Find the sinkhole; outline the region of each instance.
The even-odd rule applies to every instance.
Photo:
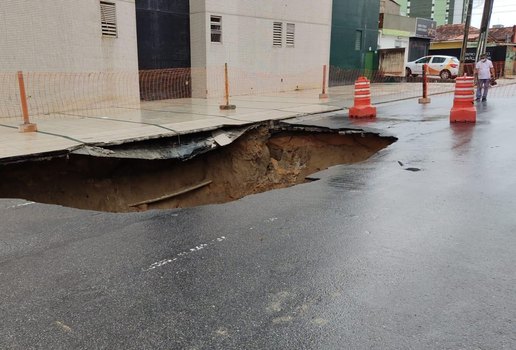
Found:
[[[274,126],[262,124],[248,129],[224,147],[207,147],[201,152],[194,152],[171,159],[136,159],[126,153],[142,155],[149,145],[136,143],[130,146],[115,146],[103,152],[115,156],[107,157],[95,156],[88,152],[44,159],[0,165],[0,198],[19,198],[37,202],[98,211],[123,212],[186,207],[234,201],[248,195],[291,186],[309,181],[307,176],[334,165],[361,162],[395,141],[395,137],[383,137],[374,133],[333,130],[313,127]],[[166,146],[169,151],[181,145],[177,141],[172,145]],[[162,150],[164,141],[154,140]]]

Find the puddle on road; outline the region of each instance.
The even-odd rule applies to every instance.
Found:
[[[201,155],[187,161],[175,160],[145,160],[100,158],[78,155],[41,161],[1,165],[0,198],[20,198],[32,201],[100,211],[119,212],[186,207],[234,201],[248,195],[291,186],[306,182],[309,175],[337,164],[348,164],[363,161],[395,141],[393,137],[383,137],[370,133],[341,134],[327,129],[316,131],[273,130],[266,127],[259,127],[248,132],[229,145]]]

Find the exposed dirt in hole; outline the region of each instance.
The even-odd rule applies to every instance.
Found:
[[[170,160],[153,161],[112,159],[77,156],[35,162],[4,165],[0,166],[0,198],[21,198],[43,203],[49,203],[85,209],[115,212],[124,212],[149,209],[186,207],[212,203],[222,203],[238,199],[247,195],[304,183],[306,176],[333,165],[346,164],[362,161],[393,142],[395,138],[383,138],[373,134],[351,134],[341,135],[336,132],[309,132],[285,131],[271,134],[267,128],[261,127],[247,133],[230,145],[202,155],[188,161]],[[172,198],[154,201],[168,195]],[[200,184],[200,188],[192,189]]]

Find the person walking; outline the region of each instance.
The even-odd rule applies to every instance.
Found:
[[[480,60],[476,63],[474,72],[477,82],[476,101],[487,101],[487,96],[491,80],[491,78],[495,78],[495,72],[494,67],[491,60],[487,59],[486,53],[480,55]]]

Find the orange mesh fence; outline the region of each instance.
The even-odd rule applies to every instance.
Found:
[[[94,72],[90,73],[32,72],[23,72],[29,112],[30,116],[43,116],[72,113],[75,111],[90,112],[100,109],[113,108],[121,106],[137,106],[139,102],[138,77],[137,72]],[[2,73],[0,77],[0,84],[2,88],[0,92],[0,118],[21,118],[21,113],[18,82],[16,73]]]
[[[505,62],[493,62],[493,65],[495,70],[496,78],[504,77],[505,75]],[[474,75],[475,63],[467,63],[465,64],[464,65],[464,73],[469,76],[473,76]]]
[[[21,117],[22,113],[21,108],[19,91],[17,73],[13,72],[14,73],[0,73],[0,118],[8,118]]]
[[[353,97],[353,83],[362,75],[367,77],[371,82],[371,94],[373,103],[384,102],[418,97],[422,97],[422,85],[423,79],[421,75],[414,77],[406,77],[402,74],[394,75],[390,72],[386,72],[378,70],[374,71],[368,71],[353,69],[344,69],[336,67],[330,67],[329,78],[330,96],[337,99],[351,101]],[[504,72],[505,62],[493,62],[498,82],[497,86],[493,87],[489,93],[493,97],[507,97],[516,95],[516,81],[510,77],[504,78],[505,70]],[[453,93],[455,88],[455,83],[454,79],[444,80],[436,76],[428,76],[428,94],[432,95],[448,93]],[[473,74],[475,64],[465,64],[465,73],[471,77]]]
[[[225,88],[224,65],[204,68],[182,68],[139,71],[140,96],[143,101],[186,98],[224,98]],[[271,93],[278,93],[298,90],[317,89],[322,87],[322,71],[320,67],[316,67],[299,72],[273,72],[253,71],[229,66],[228,71],[230,90],[231,96],[253,95]]]
[[[316,67],[298,72],[275,72],[253,71],[236,67],[228,66],[228,79],[230,95],[235,96],[255,95],[275,93],[282,93],[292,91],[314,89],[322,88],[322,72],[321,67]],[[225,87],[224,66],[214,66],[206,68],[192,68],[189,70],[191,81],[189,85],[190,89],[185,92],[191,92],[191,97],[196,98],[217,98],[222,99],[225,94]],[[184,93],[178,95],[185,96]]]
[[[224,98],[225,89],[224,66],[219,66],[204,68],[183,68],[139,71],[139,79],[141,100],[146,101],[185,98]],[[228,72],[229,77],[230,93],[233,96],[251,95],[269,93],[276,93],[319,88],[322,83],[322,77],[321,68],[309,70],[298,73],[282,73],[251,71],[233,67],[229,67]]]
[[[191,84],[192,70],[189,68],[177,68],[175,69],[143,70],[139,74],[139,80],[140,96],[142,100],[147,101],[184,98],[192,98],[192,93]]]
[[[371,97],[373,103],[384,102],[418,97],[422,97],[422,77],[406,77],[401,74],[395,75],[379,70],[342,69],[337,67],[330,67],[329,83],[331,97],[349,101],[353,99],[355,81],[361,76],[367,77],[371,82]],[[454,80],[443,81],[438,78],[433,78],[429,77],[428,94],[445,93],[454,91]]]
[[[222,103],[225,93],[224,65],[205,68],[185,68],[122,72],[61,73],[24,72],[24,76],[30,117],[98,116],[125,108],[141,108],[140,101],[148,101],[195,98],[213,98]],[[359,76],[366,75],[371,81],[371,93],[373,103],[416,97],[420,97],[422,93],[422,76],[408,78],[381,71],[367,71],[329,67],[327,81],[330,88],[328,92],[331,99],[330,103],[336,106],[344,106],[353,99],[353,85]],[[271,72],[255,71],[229,66],[229,89],[231,97],[251,95],[282,94],[286,97],[295,96],[296,91],[313,90],[313,95],[316,99],[322,90],[323,72],[322,67],[308,68],[301,72]],[[0,73],[0,121],[9,119],[22,120],[17,72]],[[429,77],[428,95],[454,91],[454,79],[444,81],[436,77]],[[512,96],[516,95],[516,80],[500,79],[497,88],[503,85],[504,89],[494,89],[489,95]],[[495,62],[497,77],[504,74],[504,62]],[[467,74],[472,76],[474,64],[469,64],[464,68]],[[305,93],[304,96],[313,96]]]
[[[101,110],[123,107],[139,107],[139,100],[148,101],[189,98],[217,98],[222,100],[225,94],[224,66],[215,66],[206,68],[186,68],[151,70],[136,72],[100,72],[78,73],[46,72],[23,72],[30,116],[48,116],[57,117],[64,115],[78,114],[82,116],[95,115]],[[320,67],[298,73],[290,72],[253,72],[242,69],[229,67],[229,83],[231,96],[236,96],[272,93],[321,88],[322,74]],[[13,118],[21,118],[19,90],[16,72],[0,73],[0,119]]]
[[[230,91],[232,95],[246,95],[289,92],[299,90],[322,89],[322,71],[320,66],[312,69],[307,69],[301,72],[268,72],[256,71],[252,72],[242,69],[229,67],[229,75]],[[222,96],[224,84],[223,76],[217,76],[213,81],[215,85],[212,97]]]

